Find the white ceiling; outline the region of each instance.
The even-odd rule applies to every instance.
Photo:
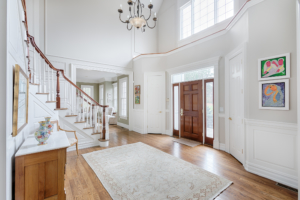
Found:
[[[116,77],[121,75],[123,74],[112,73],[108,72],[104,72],[100,71],[92,70],[76,69],[76,81],[79,82],[97,83],[104,82],[102,81],[109,80],[116,80]]]

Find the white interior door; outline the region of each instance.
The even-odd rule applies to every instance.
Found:
[[[149,74],[147,80],[147,133],[156,133],[160,134],[163,133],[163,127],[164,119],[163,121],[164,103],[164,98],[165,76],[163,75],[155,75]]]
[[[243,150],[244,146],[243,115],[243,72],[242,74],[243,66],[242,55],[241,53],[229,60],[230,70],[230,74],[229,109],[229,125],[230,147],[230,153],[238,160],[242,163],[244,162]]]

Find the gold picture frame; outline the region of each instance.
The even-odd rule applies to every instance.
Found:
[[[29,78],[19,65],[15,64],[14,75],[14,92],[13,113],[13,131],[12,136],[15,137],[28,123],[28,103],[29,83]]]

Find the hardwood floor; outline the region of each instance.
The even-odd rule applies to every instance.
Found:
[[[210,147],[201,145],[193,148],[173,142],[173,138],[165,135],[144,135],[116,126],[110,126],[110,147],[119,146],[138,142],[142,142],[170,154],[196,165],[206,170],[233,181],[233,184],[216,198],[217,200],[251,199],[280,200],[297,199],[298,194],[294,192],[281,187],[277,186],[275,182],[248,172],[244,168],[234,157],[222,151],[216,150]],[[93,147],[90,148],[79,150],[79,156],[76,155],[76,151],[68,152],[67,157],[67,162],[65,183],[65,187],[67,196],[67,200],[91,200],[98,199],[105,200],[111,198],[93,171],[81,155],[87,153],[107,148]]]

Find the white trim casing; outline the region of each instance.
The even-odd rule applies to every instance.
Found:
[[[213,65],[214,69],[214,107],[218,109],[214,109],[214,141],[213,146],[215,149],[219,149],[219,110],[219,63],[220,57],[214,57],[208,59],[193,63],[173,68],[167,70],[169,83],[166,85],[170,85],[168,87],[172,88],[172,75],[173,75],[184,72],[191,71],[203,68],[212,67]],[[166,130],[169,134],[171,137],[173,134],[172,130],[173,126],[173,101],[169,101],[170,103],[170,108],[171,108],[169,113],[170,125],[169,124],[170,130]],[[173,91],[171,88],[170,91],[169,95],[170,99],[173,97]],[[180,130],[179,133],[180,135]]]
[[[298,180],[300,180],[300,70],[297,70],[297,108],[298,120],[297,118],[298,126],[298,164]],[[296,19],[297,27],[297,64],[297,69],[300,69],[300,56],[299,51],[300,53],[300,0],[298,0],[297,5],[297,15]],[[300,191],[300,185],[298,182],[298,191]],[[298,195],[298,199],[300,200],[300,195]]]

